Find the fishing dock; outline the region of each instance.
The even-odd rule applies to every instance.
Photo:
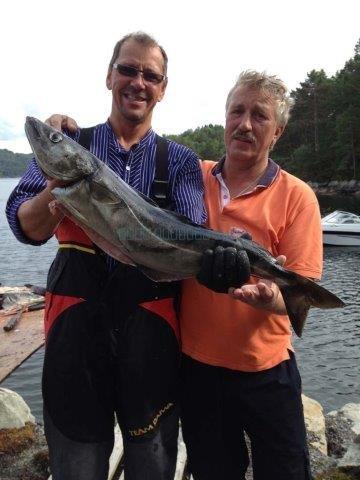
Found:
[[[20,321],[9,331],[4,330],[9,321],[8,316],[0,316],[0,383],[37,350],[44,345],[44,332],[43,323],[44,309],[22,313]],[[120,429],[117,424],[115,428],[115,439],[114,448],[110,460],[110,464],[108,480],[124,480],[123,445]],[[178,454],[176,472],[174,480],[185,480],[189,478],[186,472],[186,449],[180,432],[178,444]],[[48,480],[52,480],[50,475]]]
[[[0,316],[0,383],[6,378],[20,365],[37,350],[44,344],[44,336],[43,321],[44,309],[32,311],[22,313],[21,318],[17,325],[11,331],[5,331],[4,327],[9,323],[9,316]]]

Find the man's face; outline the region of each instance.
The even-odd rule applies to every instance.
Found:
[[[243,163],[245,168],[249,167],[255,164],[267,161],[270,148],[281,135],[283,128],[278,126],[276,116],[276,102],[264,92],[246,87],[240,87],[233,92],[226,115],[225,140],[227,157],[232,161],[238,161]]]
[[[161,81],[158,85],[145,80],[140,73],[134,78],[119,73],[114,69],[109,69],[106,81],[107,86],[112,92],[113,99],[111,116],[116,119],[129,121],[138,124],[138,123],[151,122],[152,111],[157,102],[162,100],[166,87],[166,80]],[[141,70],[148,70],[160,74],[164,74],[164,61],[159,47],[145,47],[134,40],[130,39],[123,44],[118,56],[114,63],[134,67]]]

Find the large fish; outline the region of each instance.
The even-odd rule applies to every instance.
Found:
[[[343,307],[344,303],[336,296],[318,284],[279,265],[274,257],[265,249],[253,241],[243,238],[235,239],[228,235],[195,225],[180,215],[159,208],[149,199],[131,188],[101,161],[74,141],[36,119],[28,117],[26,121],[25,130],[39,166],[50,177],[72,183],[67,187],[54,189],[52,193],[65,209],[70,218],[83,228],[98,246],[121,262],[135,265],[154,281],[168,281],[195,277],[198,272],[202,255],[206,249],[212,249],[219,245],[245,250],[249,258],[252,275],[276,282],[282,292],[290,320],[296,334],[300,337],[310,307],[329,308]]]

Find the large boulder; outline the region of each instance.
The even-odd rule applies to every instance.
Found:
[[[43,430],[41,426],[36,424],[34,417],[31,413],[30,409],[22,398],[16,392],[0,387],[0,480],[15,480],[19,479],[34,480],[44,480],[48,478],[48,453]]]
[[[327,442],[325,430],[325,420],[322,407],[319,402],[304,395],[302,395],[302,401],[303,405],[305,422],[308,438],[308,442],[311,447],[315,448],[325,455],[327,455]]]
[[[330,412],[326,416],[327,436],[330,454],[338,458],[338,467],[345,472],[351,473],[355,478],[360,477],[360,404],[348,403],[339,410]]]
[[[35,435],[35,421],[34,417],[31,413],[30,409],[20,395],[13,391],[4,388],[0,388],[0,452],[4,454],[13,454],[18,453],[23,450],[34,441]]]
[[[29,422],[35,424],[35,418],[31,413],[30,409],[21,396],[15,392],[5,388],[0,388],[0,430],[5,429],[22,428]]]
[[[328,472],[336,466],[336,461],[328,456],[327,451],[327,442],[325,428],[325,419],[322,406],[319,402],[304,395],[302,395],[302,399],[307,436],[310,459],[311,467],[313,475],[317,478],[318,476]]]

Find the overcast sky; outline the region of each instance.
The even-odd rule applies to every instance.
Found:
[[[175,2],[170,0],[98,0],[78,1],[13,0],[1,3],[0,54],[0,147],[17,152],[29,152],[30,148],[24,135],[23,127],[26,115],[32,115],[44,120],[52,113],[63,112],[74,117],[81,126],[89,126],[105,121],[110,113],[111,93],[105,88],[105,76],[114,45],[119,38],[132,31],[143,30],[155,37],[169,54],[169,82],[165,99],[156,108],[152,123],[158,133],[176,133],[210,123],[223,125],[225,97],[241,70],[248,69],[266,70],[279,75],[291,89],[295,89],[311,70],[323,68],[328,75],[334,75],[354,53],[354,47],[360,36],[360,0],[335,1],[331,0],[261,0],[244,2],[240,0],[184,0]]]

